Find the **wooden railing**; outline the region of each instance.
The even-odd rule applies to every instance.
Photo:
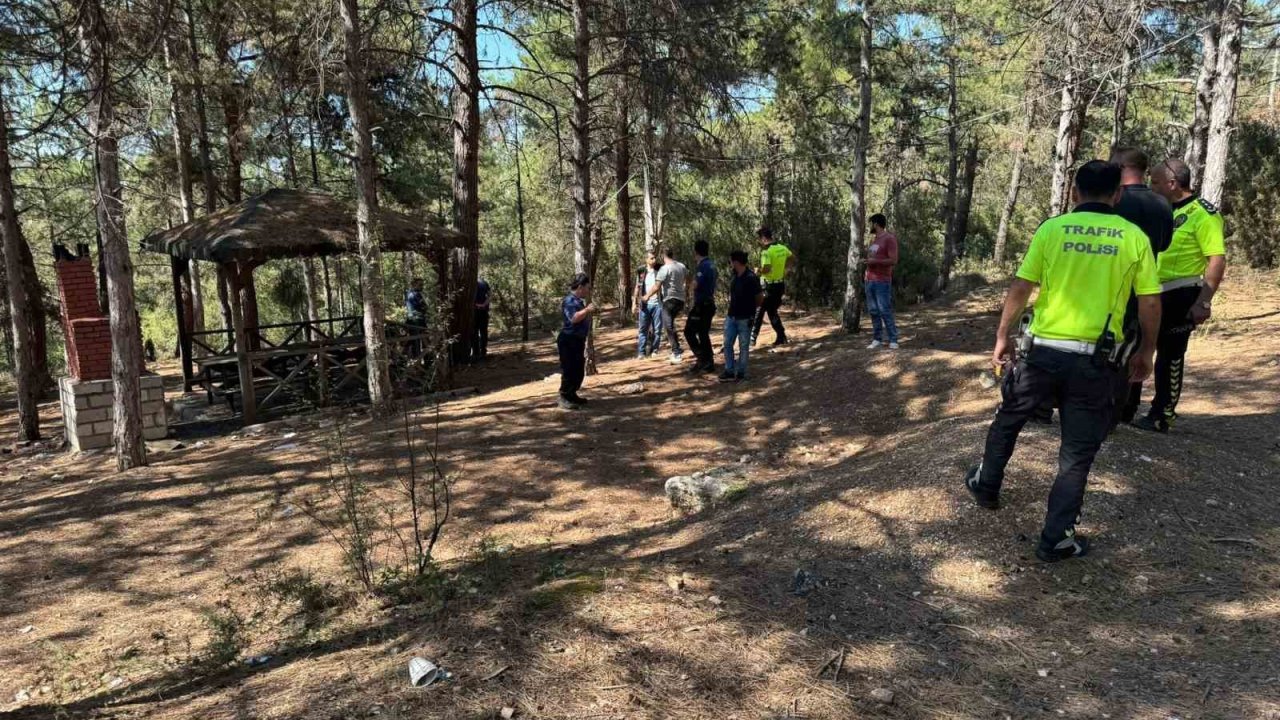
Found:
[[[225,331],[207,331],[193,334],[193,344],[203,349],[207,355],[194,359],[198,369],[195,380],[206,391],[210,403],[223,398],[250,419],[260,411],[305,405],[322,406],[337,402],[352,402],[367,398],[367,355],[361,318],[357,316],[246,328],[246,335],[256,340],[245,354],[253,384],[251,407],[245,408],[238,357],[229,343],[217,343],[215,338],[225,339]],[[428,335],[425,328],[389,321],[385,325],[393,387],[398,395],[412,395],[424,391],[431,370],[421,351]]]

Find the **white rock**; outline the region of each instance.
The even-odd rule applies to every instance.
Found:
[[[870,698],[875,701],[882,704],[892,704],[894,701],[894,692],[887,688],[878,688],[870,691]]]
[[[1049,669],[1037,669],[1037,675],[1042,678],[1045,678],[1049,676]]]

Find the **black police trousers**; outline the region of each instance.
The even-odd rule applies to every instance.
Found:
[[[585,361],[586,337],[562,332],[558,335],[557,342],[561,371],[560,397],[571,400],[577,398],[577,391],[581,388],[585,374]]]
[[[487,352],[489,329],[490,312],[489,308],[477,308],[474,312],[474,321],[473,336],[471,346],[471,361],[478,361],[487,357]]]
[[[1190,314],[1201,292],[1201,287],[1188,287],[1170,290],[1161,294],[1162,313],[1160,333],[1158,337],[1154,373],[1155,394],[1149,413],[1150,418],[1171,423],[1176,419],[1176,409],[1182,389],[1185,363],[1185,356],[1191,334],[1195,326]]]
[[[775,282],[766,284],[764,300],[756,315],[752,330],[752,344],[754,345],[758,339],[766,313],[775,334],[775,344],[782,344],[786,342],[786,333],[779,312],[785,292],[785,282]]]
[[[979,480],[979,491],[994,496],[999,494],[1007,464],[1012,456],[1019,433],[1044,400],[1052,398],[1059,409],[1061,424],[1061,439],[1058,474],[1051,490],[1040,544],[1048,550],[1073,533],[1082,507],[1088,476],[1093,460],[1107,435],[1114,406],[1115,370],[1089,356],[1065,352],[1041,346],[1036,347],[1009,372],[1002,387],[1002,401],[988,433]]]
[[[685,339],[696,358],[698,367],[714,367],[714,353],[711,341],[710,332],[716,309],[714,302],[694,302],[690,308],[684,330]]]

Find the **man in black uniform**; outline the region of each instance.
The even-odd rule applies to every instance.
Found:
[[[1116,214],[1138,226],[1147,235],[1154,256],[1158,259],[1159,254],[1169,247],[1173,232],[1173,216],[1171,204],[1166,198],[1155,192],[1144,182],[1149,168],[1149,157],[1141,150],[1129,147],[1118,147],[1111,152],[1110,161],[1121,168],[1121,197],[1115,208]],[[1113,425],[1132,421],[1140,404],[1142,383],[1129,383],[1121,376],[1117,391],[1118,412],[1113,420]],[[1131,296],[1124,318],[1124,334],[1129,340],[1129,347],[1137,347],[1140,339],[1136,296]]]
[[[1089,543],[1075,532],[1091,465],[1109,430],[1113,410],[1117,373],[1127,371],[1130,381],[1139,381],[1151,373],[1160,313],[1159,286],[1149,242],[1139,228],[1115,214],[1113,207],[1120,194],[1120,168],[1096,159],[1077,170],[1074,182],[1074,211],[1045,221],[1034,235],[1004,302],[992,358],[993,364],[1006,369],[1000,406],[988,433],[982,462],[968,471],[963,482],[979,507],[998,509],[1005,468],[1012,455],[1020,431],[1046,396],[1058,399],[1061,419],[1059,470],[1051,491],[1036,556],[1047,563],[1085,555]],[[1139,316],[1143,331],[1142,345],[1124,369],[1117,351],[1124,339],[1122,316],[1132,289],[1138,294]],[[1035,286],[1041,287],[1035,314],[1027,336],[1028,346],[1010,369],[1009,329],[1018,321]]]

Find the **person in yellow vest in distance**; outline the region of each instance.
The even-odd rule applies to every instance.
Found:
[[[1162,288],[1161,301],[1163,310],[1155,363],[1155,394],[1148,414],[1135,419],[1132,424],[1140,429],[1166,433],[1177,417],[1176,409],[1182,391],[1186,354],[1191,332],[1210,317],[1212,300],[1224,277],[1226,268],[1223,218],[1214,205],[1191,191],[1191,172],[1186,163],[1176,158],[1165,161],[1151,170],[1151,187],[1169,200],[1173,208],[1174,232],[1168,248],[1160,254],[1157,265],[1157,275]]]
[[[765,300],[757,312],[752,329],[751,345],[757,343],[766,313],[775,334],[774,346],[787,344],[786,333],[779,312],[786,289],[785,281],[787,276],[796,264],[796,256],[786,245],[774,242],[772,230],[767,226],[757,229],[757,240],[762,249],[760,267],[756,270],[764,286]]]
[[[1075,532],[1091,465],[1110,429],[1118,373],[1125,372],[1136,382],[1151,374],[1160,319],[1160,291],[1153,254],[1147,236],[1135,225],[1116,214],[1113,207],[1120,197],[1120,168],[1114,164],[1094,159],[1076,171],[1073,193],[1074,211],[1045,221],[1036,232],[1006,296],[991,361],[1004,372],[1001,404],[988,432],[982,462],[968,471],[963,482],[978,506],[997,510],[1005,468],[1013,453],[1019,433],[1046,397],[1058,399],[1061,424],[1059,471],[1049,494],[1046,517],[1035,555],[1045,563],[1085,555],[1089,542]],[[1129,359],[1124,357],[1123,319],[1131,291],[1137,295],[1142,344]],[[1035,286],[1041,288],[1033,321],[1021,344],[1018,362],[1011,366],[1010,329],[1020,319]]]

